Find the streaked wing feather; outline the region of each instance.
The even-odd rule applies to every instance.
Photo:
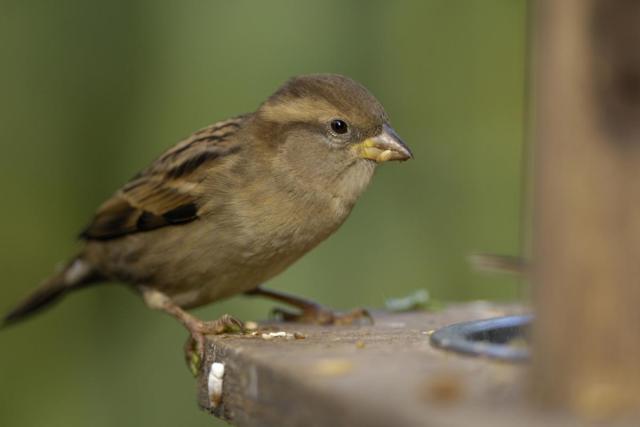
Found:
[[[196,184],[205,179],[210,169],[221,163],[220,159],[235,153],[241,148],[237,140],[232,138],[246,116],[241,116],[236,118],[214,124],[195,133],[189,138],[169,149],[147,168],[138,174],[118,191],[99,208],[90,224],[80,235],[83,239],[104,240],[115,238],[134,233],[152,230],[162,227],[190,222],[197,219],[201,201],[201,187]]]

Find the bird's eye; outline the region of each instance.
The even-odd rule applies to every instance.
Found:
[[[337,134],[344,134],[348,132],[348,126],[346,122],[340,119],[335,119],[331,121],[330,125],[332,130]]]

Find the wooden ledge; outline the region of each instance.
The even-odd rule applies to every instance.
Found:
[[[435,329],[452,323],[524,312],[521,306],[476,302],[452,306],[440,312],[417,312],[397,314],[378,312],[374,313],[375,324],[370,326],[320,326],[273,323],[268,324],[270,334],[251,336],[227,335],[210,337],[207,343],[205,369],[199,380],[199,403],[202,408],[238,426],[467,426],[525,426],[574,425],[567,420],[543,418],[524,403],[525,366],[458,355],[434,348],[429,344],[429,335]],[[215,361],[218,377],[223,366],[222,385],[210,371]],[[222,391],[220,396],[209,396],[216,388]]]

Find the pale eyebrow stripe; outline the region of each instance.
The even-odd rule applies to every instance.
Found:
[[[322,100],[316,99],[311,100],[307,99],[296,99],[274,104],[268,104],[261,112],[262,116],[266,119],[273,122],[282,122],[307,121],[310,119],[324,116],[329,117],[333,117],[336,113],[336,109],[328,103]]]

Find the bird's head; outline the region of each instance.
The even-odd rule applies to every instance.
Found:
[[[333,74],[317,74],[294,77],[277,90],[258,110],[257,117],[273,134],[271,141],[281,145],[282,150],[297,152],[299,156],[309,157],[316,165],[320,162],[336,161],[338,165],[353,164],[358,161],[378,164],[391,160],[406,160],[412,158],[412,153],[389,124],[389,119],[381,104],[366,88],[349,78]]]
[[[321,194],[328,195],[341,206],[339,210],[344,213],[349,211],[372,178],[376,165],[392,160],[406,160],[412,158],[412,153],[391,127],[387,115],[382,106],[369,91],[355,81],[339,75],[327,74],[297,76],[289,80],[261,105],[254,115],[253,127],[255,138],[273,159],[272,169],[279,184],[302,189],[289,194],[305,197]]]
[[[413,155],[389,123],[389,119],[380,102],[363,86],[346,77],[334,74],[311,74],[292,78],[263,103],[255,114],[256,129],[263,141],[277,150],[278,170],[287,171],[298,178],[314,183],[341,186],[354,196],[363,190],[371,177],[376,165],[392,160],[409,160]]]

